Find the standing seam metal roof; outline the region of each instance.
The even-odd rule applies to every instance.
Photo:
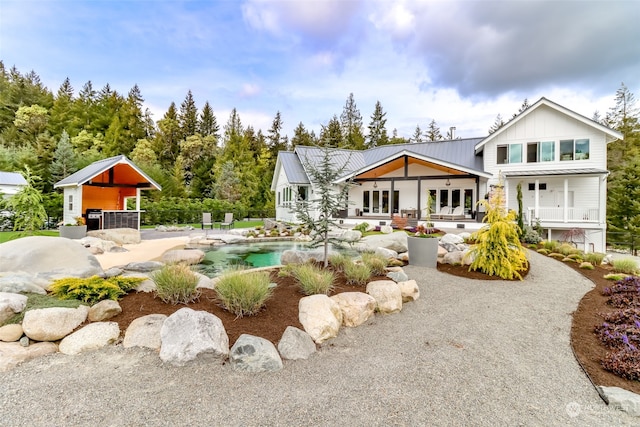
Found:
[[[27,181],[20,173],[16,172],[4,172],[0,171],[0,185],[12,185],[16,186],[27,185]]]

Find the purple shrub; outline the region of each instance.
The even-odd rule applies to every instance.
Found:
[[[632,349],[631,347],[609,353],[607,355],[601,363],[604,369],[613,373],[623,378],[630,380],[640,380],[640,352],[636,349]]]

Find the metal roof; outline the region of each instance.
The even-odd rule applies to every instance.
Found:
[[[292,184],[309,184],[309,180],[307,175],[296,153],[292,152],[281,152],[279,153],[281,164],[287,177],[288,182]]]
[[[552,175],[556,176],[565,175],[605,175],[609,174],[609,171],[600,169],[590,168],[585,168],[581,169],[567,169],[547,170],[543,171],[539,170],[521,171],[505,171],[501,174],[506,177],[513,177],[536,176],[545,176]]]
[[[7,185],[20,186],[27,185],[27,182],[23,175],[17,172],[4,172],[0,171],[0,185]]]
[[[148,176],[134,164],[124,155],[117,156],[97,161],[80,170],[58,182],[54,186],[54,188],[73,186],[78,186],[82,185],[98,175],[110,169],[118,164],[126,164],[130,166],[146,180],[149,182],[151,187],[161,190],[161,186]]]

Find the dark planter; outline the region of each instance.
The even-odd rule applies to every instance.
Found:
[[[416,237],[408,236],[407,240],[409,256],[409,264],[424,267],[437,268],[437,262],[439,239],[435,237]]]

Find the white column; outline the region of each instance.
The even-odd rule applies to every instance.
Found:
[[[505,206],[507,213],[509,209],[509,187],[508,183],[509,181],[505,179],[504,182],[504,188],[503,188],[505,199]]]
[[[535,198],[534,205],[534,214],[536,219],[540,218],[539,213],[539,195],[540,197],[539,188],[539,179],[535,179],[535,183],[534,200]]]
[[[140,230],[141,224],[141,197],[141,189],[137,187],[136,192],[136,209],[138,217],[138,230]]]
[[[563,220],[565,223],[568,222],[568,178],[564,177],[564,181],[563,208]]]

